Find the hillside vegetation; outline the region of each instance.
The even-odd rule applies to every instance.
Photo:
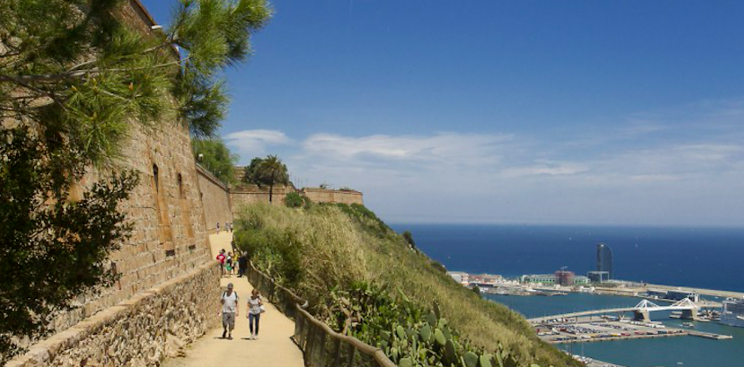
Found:
[[[449,277],[438,264],[411,247],[404,238],[393,231],[365,207],[358,205],[312,205],[297,209],[265,205],[253,205],[242,208],[236,221],[236,242],[243,250],[247,251],[256,265],[309,301],[314,314],[336,329],[351,335],[367,337],[364,341],[398,353],[402,347],[394,332],[392,341],[389,334],[367,336],[376,326],[353,327],[386,314],[404,315],[409,320],[407,328],[409,335],[436,327],[437,321],[428,327],[425,322],[411,321],[410,313],[427,316],[435,310],[444,320],[439,321],[454,334],[453,340],[458,349],[464,345],[463,354],[470,348],[477,353],[485,352],[497,354],[512,365],[529,366],[534,363],[544,366],[578,366],[568,356],[540,340],[523,317],[502,305],[484,300]],[[378,304],[375,308],[364,305],[348,308],[358,313],[369,308],[375,315],[361,314],[348,329],[339,318],[339,307],[355,301]],[[422,351],[422,362],[424,352],[439,353],[445,366],[450,364],[444,357],[444,344],[439,348],[433,340],[431,349],[422,348],[421,336],[412,348]],[[396,356],[393,360],[401,365],[409,365]],[[403,306],[389,305],[389,298]],[[386,293],[381,297],[374,294],[380,292]],[[406,350],[412,347],[404,341]]]

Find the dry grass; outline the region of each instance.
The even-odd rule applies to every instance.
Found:
[[[483,300],[434,267],[428,257],[410,249],[403,239],[366,213],[360,213],[348,207],[326,206],[314,206],[307,210],[257,205],[242,208],[238,222],[238,231],[275,231],[292,234],[297,240],[295,245],[300,247],[300,267],[302,275],[298,283],[293,285],[301,295],[317,306],[320,313],[328,291],[334,287],[343,287],[360,280],[386,285],[392,290],[400,289],[410,298],[421,306],[430,308],[434,301],[438,302],[444,316],[461,335],[475,345],[494,351],[501,343],[505,350],[517,356],[521,364],[538,363],[544,366],[572,366],[577,365],[561,352],[538,339],[532,329],[520,315],[499,304]]]

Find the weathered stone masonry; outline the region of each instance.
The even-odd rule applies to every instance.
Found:
[[[10,362],[6,367],[57,366],[147,366],[158,365],[162,359],[180,355],[184,345],[192,342],[220,322],[214,315],[217,309],[212,302],[203,301],[218,299],[220,290],[214,284],[219,275],[219,269],[208,262],[190,273],[172,279],[150,290],[140,293],[117,306],[111,307],[80,323],[32,347],[27,354]]]
[[[199,186],[201,191],[202,203],[204,210],[206,225],[209,230],[215,229],[218,222],[223,230],[226,222],[233,223],[233,218],[231,208],[231,201],[228,187],[212,174],[197,164]]]
[[[123,366],[156,365],[160,359],[178,353],[179,346],[200,336],[216,322],[214,301],[219,295],[219,277],[210,254],[204,202],[214,215],[231,216],[225,186],[209,181],[201,181],[191,148],[190,136],[187,127],[175,120],[159,121],[156,128],[142,128],[133,121],[129,139],[123,146],[121,168],[139,171],[140,183],[122,207],[134,229],[131,237],[108,261],[122,277],[115,285],[94,295],[80,297],[76,302],[79,307],[56,317],[53,324],[56,334],[31,346],[30,352],[11,361],[9,366]],[[155,23],[138,1],[129,0],[118,15],[146,37]],[[100,177],[99,172],[90,171],[71,195],[79,195]]]

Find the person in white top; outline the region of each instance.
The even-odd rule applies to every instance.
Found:
[[[238,304],[239,298],[236,292],[233,291],[233,284],[229,283],[227,286],[227,290],[221,296],[223,331],[222,338],[225,338],[232,339],[231,333],[235,326],[235,322],[236,318],[239,314],[239,309]]]
[[[252,339],[257,339],[259,331],[259,323],[261,314],[263,310],[263,303],[258,291],[259,290],[253,289],[252,294],[247,303],[249,323],[250,330]],[[254,330],[254,319],[255,321],[255,333]]]

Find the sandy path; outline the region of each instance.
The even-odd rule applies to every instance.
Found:
[[[245,277],[239,278],[234,274],[231,278],[221,278],[221,284],[223,288],[230,282],[234,283],[234,288],[240,298],[240,308],[232,340],[221,339],[222,328],[213,329],[186,349],[186,357],[166,360],[163,365],[167,367],[185,366],[202,367],[216,367],[248,365],[266,367],[300,367],[304,366],[303,356],[301,351],[290,339],[294,332],[294,322],[289,319],[277,310],[273,305],[266,302],[266,313],[262,314],[260,331],[258,340],[249,340],[249,328],[247,316],[246,302],[253,288]],[[210,235],[210,242],[214,259],[220,249],[230,250],[231,233],[223,233]],[[220,310],[218,298],[215,302],[215,318],[222,318],[216,313]]]

